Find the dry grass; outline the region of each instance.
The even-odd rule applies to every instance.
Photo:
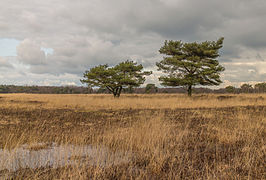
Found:
[[[191,98],[181,95],[172,94],[140,95],[124,95],[119,99],[113,99],[111,95],[41,95],[21,94],[1,95],[0,110],[0,148],[5,149],[10,149],[18,148],[27,143],[32,151],[43,149],[48,144],[54,143],[61,144],[92,145],[101,151],[102,147],[108,148],[112,152],[126,156],[129,160],[103,167],[99,164],[89,166],[83,161],[91,161],[75,155],[73,159],[79,160],[76,165],[53,168],[44,167],[36,169],[21,169],[15,172],[4,170],[0,171],[0,178],[29,179],[155,179],[266,179],[265,167],[266,149],[265,141],[266,129],[266,94],[260,94],[252,95],[248,94],[234,95],[196,95]],[[110,162],[115,161],[111,157],[103,157]]]
[[[82,94],[72,95],[68,94],[64,95],[46,94],[2,94],[1,97],[4,97],[1,99],[0,107],[7,107],[9,106],[15,108],[17,107],[32,108],[69,108],[77,110],[91,110],[96,111],[102,109],[110,109],[114,110],[125,109],[162,109],[169,108],[173,109],[180,108],[196,108],[209,107],[213,108],[218,107],[243,106],[252,105],[266,105],[266,94],[260,94],[252,95],[254,94],[229,95],[225,96],[221,95],[208,94],[196,95],[191,98],[189,98],[182,94],[162,94],[140,95],[122,95],[121,98],[114,100],[112,95],[101,94],[97,95],[85,94],[87,95]]]

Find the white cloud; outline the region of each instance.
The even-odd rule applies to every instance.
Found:
[[[13,68],[12,64],[9,63],[6,58],[0,56],[0,68]]]

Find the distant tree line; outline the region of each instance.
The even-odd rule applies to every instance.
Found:
[[[6,85],[0,85],[0,93],[33,93],[40,94],[85,94],[92,93],[93,91],[93,90],[87,87],[77,86],[24,86]]]
[[[258,83],[253,86],[251,84],[247,84],[247,83],[241,85],[240,88],[237,88],[233,86],[227,86],[225,89],[227,93],[266,93],[266,82],[261,82],[263,83]]]
[[[26,86],[4,85],[0,85],[0,93],[21,93],[44,94],[93,94],[91,93],[98,94],[110,94],[111,92],[106,88],[95,88],[93,89],[88,87],[80,86]],[[259,83],[253,86],[248,84],[244,84],[239,88],[232,86],[227,86],[226,88],[214,89],[207,88],[201,87],[193,88],[193,93],[197,94],[202,93],[237,93],[235,94],[242,93],[266,93],[266,82],[264,83]],[[128,94],[134,93],[139,94],[144,94],[165,93],[186,93],[187,89],[183,87],[169,88],[165,87],[161,88],[158,87],[154,84],[148,84],[143,87],[132,87],[130,86],[122,90],[123,93]]]

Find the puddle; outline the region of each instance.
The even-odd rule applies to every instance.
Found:
[[[35,168],[48,167],[55,168],[64,166],[69,165],[88,166],[93,165],[105,167],[118,164],[123,163],[129,162],[129,154],[113,152],[104,147],[96,147],[89,145],[84,146],[70,145],[58,145],[54,143],[49,146],[42,146],[46,148],[38,149],[39,148],[34,149],[27,145],[23,145],[15,149],[10,150],[0,149],[0,170],[16,171],[20,169],[26,168],[37,169]],[[38,147],[44,145],[40,143],[35,145]]]

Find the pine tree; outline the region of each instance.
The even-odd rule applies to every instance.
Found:
[[[119,63],[119,64],[113,67],[109,67],[108,65],[100,65],[93,68],[92,68],[84,73],[84,79],[81,80],[82,83],[86,83],[87,84],[91,87],[96,87],[105,88],[109,90],[114,96],[115,97],[119,97],[121,93],[122,89],[131,87],[131,88],[140,86],[140,85],[144,83],[146,74],[147,75],[149,75],[153,72],[146,71],[142,72],[143,68],[141,64],[139,65],[135,62],[127,60],[127,61]]]
[[[199,43],[195,42],[191,43],[184,43],[181,41],[165,41],[164,46],[160,48],[159,53],[166,55],[161,62],[155,64],[158,66],[158,70],[160,70],[167,74],[160,77],[159,79],[162,83],[161,84],[165,86],[183,86],[187,88],[188,95],[191,96],[192,92],[192,87],[198,85],[209,86],[214,85],[218,85],[223,82],[220,79],[220,73],[226,69],[220,65],[217,59],[219,56],[219,51],[222,47],[224,38],[220,38],[219,40],[215,41],[207,41]]]

